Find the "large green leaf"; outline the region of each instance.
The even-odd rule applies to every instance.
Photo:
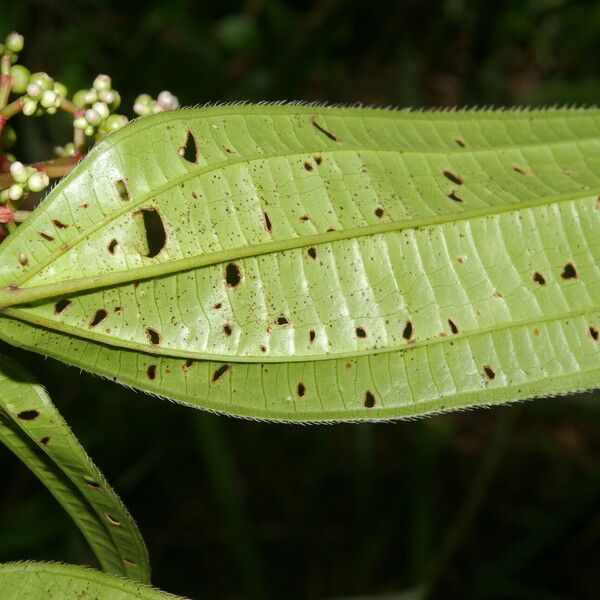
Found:
[[[109,572],[145,582],[149,581],[149,567],[146,549],[140,534],[132,518],[120,500],[80,445],[42,387],[23,369],[5,357],[0,356],[0,441],[16,454],[42,482],[71,516],[89,543],[103,569]],[[2,578],[0,574],[0,590],[4,589]],[[0,599],[7,597],[0,591]]]
[[[57,186],[32,217],[2,244],[0,255],[1,336],[9,342],[42,352],[145,390],[208,409],[261,418],[311,420],[391,418],[585,389],[597,385],[600,366],[598,350],[599,274],[600,110],[411,113],[400,111],[289,106],[232,106],[178,111],[140,120],[108,138],[67,178]]]
[[[18,562],[0,564],[0,597],[4,600],[65,600],[70,599],[91,600],[185,600],[180,596],[175,596],[136,582],[83,567],[56,563]]]

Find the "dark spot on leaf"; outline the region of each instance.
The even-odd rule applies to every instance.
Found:
[[[519,165],[513,165],[513,171],[514,171],[522,175],[527,175],[527,172],[524,167],[523,167]]]
[[[59,314],[63,312],[67,307],[71,305],[71,301],[67,299],[62,299],[55,303],[54,312],[55,314]]]
[[[313,170],[313,166],[307,161],[304,162],[304,167],[307,171],[311,171]]]
[[[225,146],[224,149],[226,153],[234,153],[234,150],[232,148]]]
[[[534,335],[538,337],[541,335],[541,332],[539,328],[535,328],[534,331]]]
[[[55,238],[52,236],[42,231],[39,232],[39,234],[42,238],[48,241],[54,241]]]
[[[232,326],[231,328],[230,324],[225,324],[223,327],[223,332],[224,332],[226,336],[230,336],[232,333]]]
[[[240,283],[241,279],[241,272],[238,266],[234,263],[228,263],[226,267],[225,280],[228,286],[232,287],[236,287]]]
[[[589,333],[591,337],[594,341],[597,341],[599,337],[599,331],[595,328],[592,326],[590,326],[589,329]]]
[[[146,331],[147,336],[151,345],[159,345],[161,340],[161,338],[160,334],[156,330],[151,328],[147,328]]]
[[[212,382],[214,383],[220,379],[229,369],[231,365],[225,364],[216,369],[212,376]]]
[[[376,400],[374,394],[369,390],[367,390],[365,394],[364,401],[364,406],[367,408],[373,408],[375,405]]]
[[[109,253],[114,255],[116,247],[117,247],[118,243],[119,242],[115,239],[112,239],[108,246],[108,249]]]
[[[265,211],[263,214],[265,225],[266,228],[269,233],[272,232],[272,224],[269,217],[268,213]]]
[[[186,372],[193,366],[194,362],[192,359],[187,359],[182,366],[182,370],[185,372]]]
[[[197,147],[195,138],[192,132],[188,129],[186,133],[186,139],[183,146],[179,150],[179,154],[187,161],[192,163],[196,163],[198,158],[197,154]]]
[[[128,187],[126,181],[122,179],[120,179],[115,182],[115,186],[119,197],[121,201],[128,201],[131,199]]]
[[[385,210],[381,207],[377,207],[374,212],[375,214],[378,218],[382,218],[384,215]]]
[[[305,214],[303,216],[302,214],[299,218],[300,221],[305,222],[309,220],[310,219],[309,215]]]
[[[457,326],[452,319],[448,318],[448,323],[453,334],[457,334],[459,331]]]
[[[114,312],[116,313],[120,313],[123,309],[122,307],[118,306],[114,308]]]
[[[442,172],[445,177],[449,180],[456,185],[462,185],[463,181],[461,177],[452,172],[445,168]]]
[[[536,271],[533,276],[533,278],[534,282],[535,282],[541,286],[545,285],[546,281],[544,277],[541,273]]]
[[[107,512],[104,512],[104,515],[107,520],[110,524],[114,526],[119,527],[121,526],[121,522]]]
[[[90,322],[89,326],[91,327],[95,327],[105,319],[107,318],[108,314],[106,310],[104,309],[101,309],[97,310],[93,318]]]
[[[43,436],[39,441],[40,444],[44,446],[48,444],[50,440],[50,436]]]
[[[303,397],[306,393],[306,388],[303,382],[299,382],[297,385],[297,394],[299,397]]]
[[[288,319],[284,316],[279,316],[277,319],[277,324],[280,325],[285,326],[283,325],[288,325],[289,323]]]
[[[495,378],[496,374],[493,368],[489,365],[484,365],[483,368],[485,374],[488,379],[492,380]]]
[[[167,237],[163,221],[158,211],[153,208],[139,210],[134,214],[142,216],[146,239],[147,253],[145,256],[152,258],[158,255],[165,246]]]
[[[260,347],[260,351],[264,353],[268,352],[267,351],[267,349],[265,345],[261,345]]]
[[[310,330],[309,333],[309,339],[310,343],[314,342],[314,341],[316,337],[316,333],[314,330]]]
[[[197,193],[193,191],[192,194],[191,194],[194,199],[197,199],[198,197]]]
[[[155,365],[150,365],[147,369],[147,375],[150,380],[155,380],[157,372],[157,366]]]
[[[213,308],[216,310],[218,310],[222,308],[222,303],[220,302],[218,303],[216,303]]]
[[[576,278],[578,277],[577,271],[573,263],[569,262],[570,263],[566,263],[561,274],[561,277],[566,280]]]
[[[100,489],[101,485],[97,482],[88,477],[84,477],[84,480],[87,486],[93,489]]]
[[[366,330],[362,327],[357,327],[355,331],[356,332],[356,336],[360,338],[366,338],[367,336]]]
[[[322,133],[329,139],[335,142],[339,142],[338,138],[335,134],[328,130],[323,126],[319,124],[316,120],[316,116],[314,115],[310,117],[311,123],[316,129]]]
[[[39,415],[40,414],[38,410],[34,409],[29,409],[31,410],[26,410],[22,411],[17,414],[18,418],[22,420],[29,421],[36,419]]]
[[[313,259],[316,260],[317,256],[317,253],[316,248],[312,247],[309,247],[307,251],[308,255]]]
[[[51,222],[59,229],[63,229],[68,228],[68,225],[64,223],[57,219],[55,219]]]
[[[462,140],[458,138],[457,137],[454,141],[457,145],[464,148],[465,146],[466,148],[466,143]]]
[[[459,196],[457,195],[455,191],[450,192],[452,193],[447,194],[447,197],[453,201],[462,203],[463,201],[463,199]]]
[[[27,256],[23,252],[19,252],[18,259],[20,265],[24,267],[29,265],[29,260]]]
[[[407,321],[405,324],[402,335],[404,339],[408,341],[412,339],[413,335],[413,325],[411,321]]]
[[[317,165],[321,165],[323,160],[324,159],[320,156],[315,156],[314,158],[315,162]]]

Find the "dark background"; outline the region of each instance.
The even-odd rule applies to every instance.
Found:
[[[212,416],[124,389],[31,354],[4,348],[38,374],[74,431],[136,517],[150,550],[156,586],[196,598],[337,598],[355,595],[414,598],[400,593],[428,584],[438,598],[537,598],[550,600],[598,597],[600,556],[600,406],[596,395],[551,399],[394,424],[298,427],[250,422]],[[33,70],[44,69],[74,90],[89,86],[97,72],[110,73],[128,112],[137,93],[171,89],[185,105],[223,100],[293,99],[420,106],[596,103],[600,98],[600,5],[597,1],[531,0],[485,2],[447,1],[238,0],[42,1],[0,1],[0,35],[15,28],[27,37],[22,61]],[[53,499],[14,457],[3,450],[0,454],[0,560],[33,559],[95,564],[84,540]],[[48,159],[54,145],[68,141],[69,121],[64,118],[17,119],[20,160]]]

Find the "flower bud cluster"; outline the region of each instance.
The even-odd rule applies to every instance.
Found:
[[[64,98],[66,98],[68,92],[66,87],[62,84],[56,81],[45,72],[32,73],[26,87],[23,105],[23,113],[27,116],[33,115],[37,116],[46,112],[49,114],[54,114]]]
[[[49,185],[50,181],[47,173],[25,165],[18,161],[13,161],[10,166],[10,173],[14,181],[12,185],[0,193],[0,202],[5,202],[10,201],[15,204],[22,199],[26,192],[41,192]]]
[[[111,78],[107,75],[99,74],[94,81],[92,88],[79,90],[73,97],[73,105],[83,113],[74,119],[75,128],[81,129],[89,136],[96,134],[101,138],[116,129],[123,127],[128,121],[127,116],[116,114],[110,114],[120,105],[121,99],[118,91],[112,89]]]
[[[156,100],[147,94],[141,94],[136,98],[133,109],[135,113],[141,116],[146,116],[150,114],[177,109],[180,107],[178,99],[169,91],[165,90],[159,94]]]

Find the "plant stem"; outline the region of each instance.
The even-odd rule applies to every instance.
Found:
[[[78,109],[75,106],[71,101],[65,98],[63,98],[60,103],[60,108],[71,114],[75,116],[76,113]]]
[[[80,155],[74,155],[76,156],[60,158],[42,162],[34,163],[30,165],[39,171],[46,172],[50,179],[58,179],[63,177],[70,173],[81,157]],[[0,174],[0,190],[8,188],[14,181],[12,177],[9,173]]]
[[[9,55],[4,55],[0,60],[0,108],[4,108],[7,104],[10,93],[12,87],[13,79],[10,74],[10,70],[12,63],[12,57]]]
[[[0,109],[0,116],[4,117],[5,121],[22,111],[25,97],[21,96],[9,104],[1,108]]]

